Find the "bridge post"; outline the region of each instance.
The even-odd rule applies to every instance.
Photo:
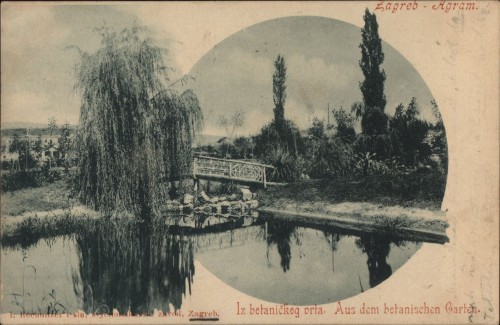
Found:
[[[267,187],[266,174],[266,168],[265,166],[261,167],[263,168],[263,187],[265,188]]]

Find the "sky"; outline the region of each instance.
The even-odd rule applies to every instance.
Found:
[[[46,123],[50,117],[55,117],[58,123],[78,124],[80,99],[74,88],[75,79],[72,72],[78,60],[78,52],[67,48],[74,45],[87,52],[94,52],[101,42],[93,29],[104,25],[120,30],[136,21],[150,27],[158,44],[169,49],[168,63],[176,69],[178,75],[187,74],[195,78],[188,85],[198,96],[205,118],[204,134],[224,135],[225,131],[215,123],[219,115],[229,116],[240,109],[246,112],[246,124],[236,132],[240,135],[254,134],[273,117],[272,83],[273,63],[278,54],[284,55],[287,68],[287,100],[285,106],[285,116],[302,128],[310,126],[314,117],[326,119],[327,107],[349,109],[353,102],[362,100],[359,83],[363,78],[359,65],[361,33],[359,27],[333,19],[310,16],[286,17],[267,21],[245,28],[223,40],[203,55],[185,50],[181,38],[188,34],[195,42],[208,36],[199,34],[187,23],[184,28],[178,21],[164,21],[160,12],[154,16],[144,9],[128,5],[103,6],[54,5],[50,6],[14,6],[2,8],[2,126],[15,122]],[[425,83],[411,64],[387,43],[382,43],[386,58],[383,66],[388,76],[385,84],[387,100],[386,112],[392,114],[399,103],[407,104],[415,96],[425,119],[432,119],[430,104],[432,96]],[[195,64],[186,63],[186,57]]]

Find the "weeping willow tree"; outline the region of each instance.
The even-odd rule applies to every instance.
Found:
[[[191,144],[195,133],[201,127],[202,115],[197,98],[191,90],[181,92],[168,85],[168,72],[173,70],[164,64],[165,49],[155,45],[146,28],[135,25],[118,33],[109,28],[97,29],[102,38],[101,47],[93,53],[80,52],[80,60],[76,70],[77,81],[76,88],[82,95],[80,122],[80,128],[78,133],[80,176],[79,192],[81,201],[97,210],[109,213],[119,210],[125,210],[147,218],[157,211],[160,204],[168,199],[169,181],[190,175],[192,160]]]

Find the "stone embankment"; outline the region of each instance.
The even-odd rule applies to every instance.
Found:
[[[256,193],[252,193],[249,189],[242,188],[238,194],[233,194],[226,196],[209,196],[203,191],[199,193],[196,197],[190,194],[185,194],[181,200],[168,200],[161,210],[162,214],[180,214],[203,213],[208,214],[212,213],[237,215],[253,211],[258,208],[259,203],[256,199]]]

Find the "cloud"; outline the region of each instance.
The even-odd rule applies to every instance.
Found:
[[[209,68],[212,74],[211,80],[220,82],[231,83],[235,82],[245,84],[249,83],[263,85],[271,84],[272,80],[272,76],[274,69],[273,62],[265,57],[257,56],[237,48],[228,50],[224,53],[219,53],[218,51],[214,51],[211,57],[207,58]],[[219,80],[214,80],[212,77],[219,78]],[[211,59],[213,63],[211,66],[210,61]]]
[[[329,92],[343,90],[348,87],[351,87],[357,76],[358,67],[345,64],[326,64],[322,58],[315,57],[308,59],[301,55],[294,55],[287,59],[287,66],[288,80],[294,82],[298,85],[306,85],[309,92],[312,97],[323,96]]]
[[[205,116],[205,132],[224,134],[224,130],[216,125],[217,117],[221,115],[231,116],[236,110],[242,109],[247,113],[247,125],[244,131],[253,130],[258,131],[262,125],[255,125],[261,120],[262,116],[271,117],[273,104],[272,95],[272,78],[273,68],[272,61],[264,57],[255,56],[240,49],[232,49],[219,53],[215,51],[211,52],[209,56],[202,59],[199,66],[192,73],[196,79],[193,88],[198,97]]]
[[[52,46],[56,43],[59,43],[68,36],[70,32],[68,28],[56,21],[51,6],[9,4],[2,7],[2,51],[6,50],[17,55],[36,50],[42,47]]]
[[[245,51],[240,48],[220,49],[216,48],[200,61],[194,72],[197,78],[195,89],[205,113],[205,132],[224,134],[223,130],[216,125],[217,117],[222,114],[229,115],[237,109],[243,109],[247,112],[248,122],[245,128],[244,133],[257,133],[262,126],[273,118],[273,107],[272,76],[274,72],[274,58],[257,55],[253,52]],[[287,99],[285,105],[285,116],[295,122],[300,128],[306,128],[310,126],[314,117],[326,118],[328,103],[332,104],[331,109],[343,102],[347,107],[353,102],[360,99],[360,93],[356,83],[361,74],[356,66],[345,64],[327,64],[323,58],[315,57],[306,58],[304,55],[295,55],[284,56],[287,68]]]
[[[358,70],[357,66],[346,64],[327,64],[323,58],[313,57],[308,59],[300,55],[294,55],[286,59],[288,76],[287,81],[287,92],[288,96],[285,113],[287,117],[295,121],[300,128],[310,127],[313,117],[326,118],[328,105],[331,104],[330,110],[340,105],[347,106],[360,98],[357,80],[361,79],[361,74]]]
[[[8,108],[6,109],[2,109],[1,117],[2,123],[11,122],[18,122],[43,123],[49,120],[47,119],[53,116],[57,118],[58,123],[63,123],[68,122],[72,124],[78,123],[79,115],[78,110],[67,109],[67,105],[54,105],[53,102],[47,94],[39,92],[21,91],[2,97],[2,108]],[[72,103],[68,106],[74,106],[76,103]]]
[[[34,122],[38,119],[33,113],[45,111],[49,104],[49,99],[47,95],[43,93],[37,93],[25,91],[21,91],[2,98],[2,107],[7,109],[2,109],[2,120],[13,121],[17,121],[26,120],[29,116]]]

